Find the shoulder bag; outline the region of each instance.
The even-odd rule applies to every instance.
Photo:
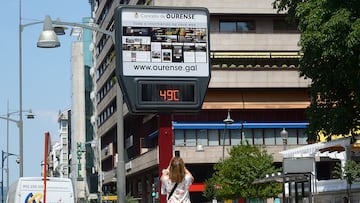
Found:
[[[176,188],[178,184],[177,182],[173,187],[170,193],[169,192],[168,201],[170,199]]]

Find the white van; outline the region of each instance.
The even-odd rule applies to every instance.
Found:
[[[21,177],[15,182],[9,188],[7,196],[6,203],[24,203],[28,202],[35,203],[41,203],[45,201],[43,201],[44,191],[44,181],[43,177]],[[48,177],[46,183],[46,203],[75,203],[74,192],[71,180],[67,178]]]

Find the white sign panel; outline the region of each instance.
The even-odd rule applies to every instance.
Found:
[[[209,41],[208,30],[208,17],[206,12],[199,10],[175,10],[153,9],[140,9],[130,8],[122,11],[121,17],[122,33],[122,52],[123,76],[158,76],[191,77],[209,77],[209,54],[208,45]]]

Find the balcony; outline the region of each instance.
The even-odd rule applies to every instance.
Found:
[[[136,174],[138,172],[149,168],[156,167],[157,167],[159,162],[158,159],[158,148],[155,148],[145,153],[141,154],[141,156],[139,156],[131,160],[129,160],[126,164],[125,162],[127,173],[126,171],[126,175]]]

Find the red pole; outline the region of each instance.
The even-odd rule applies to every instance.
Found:
[[[172,150],[173,132],[172,127],[172,121],[171,114],[160,114],[159,117],[159,134],[158,138],[159,154],[159,167],[158,169],[159,173],[159,177],[160,179],[162,173],[162,169],[164,169],[168,167],[169,162],[171,159],[173,155]],[[166,203],[166,196],[164,195],[160,195],[160,203]],[[161,185],[161,181],[158,187],[160,189]]]
[[[47,173],[47,161],[49,153],[50,138],[50,134],[51,133],[47,132],[45,134],[44,152],[44,161],[43,176],[44,186],[43,203],[46,203],[46,189]]]

